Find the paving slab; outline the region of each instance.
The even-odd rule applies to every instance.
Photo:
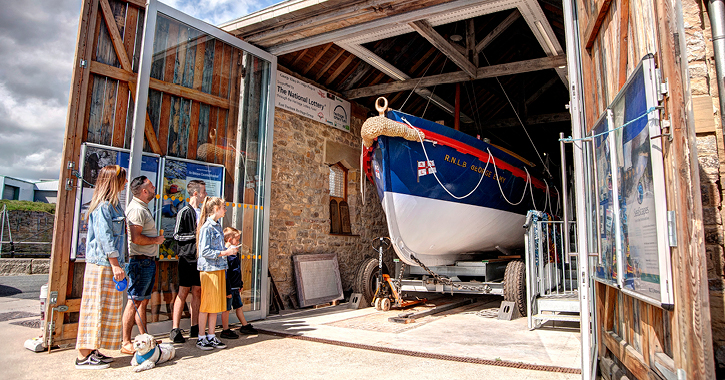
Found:
[[[175,359],[146,372],[134,373],[130,364],[131,357],[116,351],[104,352],[116,358],[110,369],[94,371],[75,370],[73,363],[77,353],[72,347],[57,349],[50,353],[35,353],[22,348],[24,341],[39,335],[40,329],[27,327],[22,322],[37,320],[39,313],[39,301],[0,296],[0,314],[13,312],[18,318],[0,321],[0,335],[6,339],[0,351],[0,379],[176,379],[256,379],[368,379],[382,376],[387,379],[439,379],[443,378],[530,379],[579,379],[580,375],[520,369],[426,358],[354,348],[263,334],[243,337],[237,340],[225,340],[229,347],[223,350],[201,351],[195,348],[194,341],[176,345],[177,354]],[[357,336],[356,330],[369,333],[365,330],[329,326],[318,322],[332,323],[352,317],[372,314],[373,309],[349,310],[339,307],[306,311],[255,322],[255,326],[269,330],[275,324],[301,332],[317,331],[326,333],[336,329],[353,337]],[[368,332],[375,336],[365,341],[384,342],[394,333]],[[442,319],[454,321],[450,316],[424,324],[420,327],[434,328]],[[396,333],[401,337],[398,346],[404,340],[402,336],[417,329]],[[471,314],[462,314],[475,321],[478,316]],[[460,347],[470,346],[472,342],[461,342]],[[470,320],[455,323],[471,324]]]
[[[254,323],[260,328],[276,332],[349,343],[384,347],[426,353],[545,366],[552,366],[577,369],[581,368],[580,338],[578,324],[557,323],[559,327],[546,326],[529,332],[526,317],[504,322],[497,319],[500,297],[486,297],[482,301],[443,313],[422,318],[413,323],[403,324],[388,322],[388,318],[400,315],[401,310],[381,311],[370,308],[348,311],[346,304],[314,310],[306,310],[270,317],[266,320]],[[431,301],[440,305],[455,301],[455,299],[437,299]],[[426,308],[417,306],[416,311]]]

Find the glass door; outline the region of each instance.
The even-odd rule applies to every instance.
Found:
[[[241,234],[240,258],[243,286],[242,297],[246,319],[252,320],[267,317],[267,255],[268,243],[271,151],[273,131],[273,97],[276,74],[276,57],[242,41],[223,31],[154,0],[148,3],[143,38],[135,110],[147,110],[135,113],[131,146],[132,156],[131,173],[133,177],[133,158],[143,150],[160,151],[165,160],[162,183],[158,190],[163,206],[156,215],[167,241],[162,245],[155,287],[149,307],[149,322],[170,321],[179,282],[175,241],[173,237],[176,213],[190,201],[186,186],[192,180],[204,180],[208,194],[224,198],[227,210],[221,226],[236,228]]]

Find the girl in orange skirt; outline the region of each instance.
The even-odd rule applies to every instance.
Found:
[[[226,293],[225,272],[228,266],[226,256],[236,255],[238,248],[233,247],[225,248],[223,231],[219,221],[226,213],[223,199],[216,197],[206,197],[202,205],[197,231],[197,268],[200,272],[201,290],[201,304],[199,310],[199,336],[196,346],[203,350],[211,350],[215,348],[223,348],[227,346],[215,336],[215,330],[217,314],[226,311]],[[205,336],[204,325],[208,326],[208,331]]]

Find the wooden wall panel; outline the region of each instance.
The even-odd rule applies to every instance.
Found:
[[[238,100],[242,68],[239,64],[240,52],[220,41],[203,36],[196,30],[160,16],[158,20],[154,44],[155,58],[151,68],[152,87],[149,91],[144,151],[217,163],[224,165],[227,199],[232,195],[235,158],[232,148],[237,140],[236,121],[239,106],[229,99]],[[64,164],[78,161],[82,141],[129,148],[133,120],[136,80],[145,12],[138,2],[128,3],[122,0],[83,0],[81,22],[64,146]],[[70,304],[69,312],[61,316],[55,330],[56,344],[75,340],[84,264],[69,261],[72,223],[65,223],[69,228],[60,228],[55,231],[50,278],[51,290],[59,290],[58,304]],[[174,282],[170,263],[159,265],[159,279],[157,299],[152,308],[152,321],[170,301],[174,292],[167,282]],[[56,226],[73,219],[74,197],[64,189],[60,189]],[[255,209],[250,205],[239,209],[244,213],[242,229],[247,232],[244,238],[249,251],[253,239]],[[255,260],[248,250],[243,261],[245,286],[251,287]],[[253,190],[248,188],[250,204],[254,202]],[[200,157],[198,153],[204,144],[206,153]],[[62,171],[61,181],[68,179],[68,173]],[[251,303],[251,293],[247,291],[246,302]],[[80,59],[86,60],[88,64],[81,68]]]
[[[687,74],[680,64],[685,61],[677,47],[682,31],[676,31],[676,17],[673,3],[667,0],[614,0],[604,18],[591,49],[583,51],[584,97],[587,127],[590,128],[618,93],[626,77],[646,54],[654,53],[664,76],[670,82],[670,91],[665,100],[662,117],[672,120],[674,139],[664,147],[667,178],[668,209],[677,211],[678,236],[684,236],[678,247],[672,249],[675,292],[675,312],[669,312],[625,295],[613,288],[599,284],[595,287],[597,294],[596,314],[602,323],[600,337],[600,356],[614,355],[638,378],[655,378],[654,362],[671,360],[675,367],[685,369],[689,378],[712,378],[712,358],[709,319],[709,308],[703,272],[704,268],[701,216],[697,178],[697,163],[693,152],[694,125],[688,120],[685,105],[690,96],[683,81]],[[578,2],[582,35],[587,21],[603,15],[592,14],[600,8],[592,2]]]

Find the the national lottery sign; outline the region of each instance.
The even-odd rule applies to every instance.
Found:
[[[350,131],[350,102],[342,99],[334,95],[280,71],[277,71],[276,106],[297,114],[345,131]]]

